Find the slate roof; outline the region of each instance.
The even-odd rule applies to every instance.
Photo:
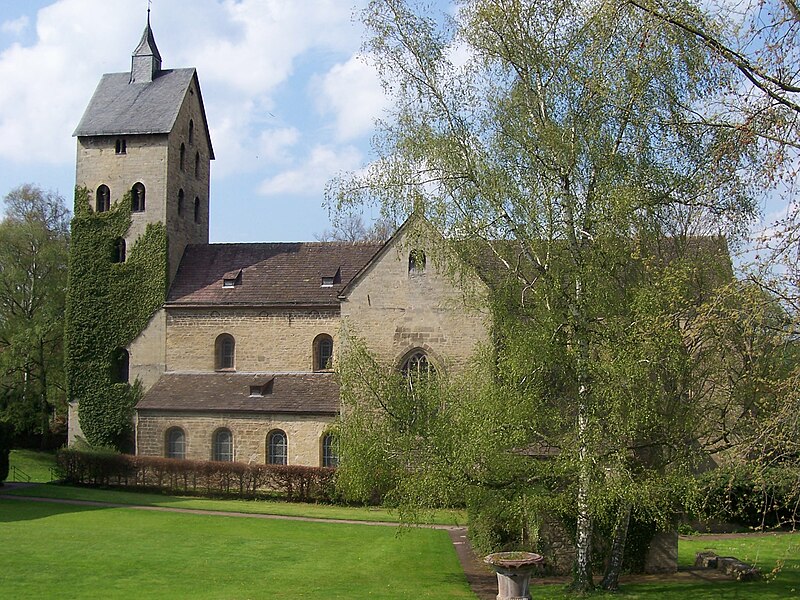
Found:
[[[192,68],[160,70],[151,82],[130,83],[131,72],[104,74],[101,79],[93,95],[73,136],[119,135],[128,134],[166,134],[172,130],[189,86],[196,77],[196,70]]]
[[[137,410],[207,412],[284,413],[336,415],[339,407],[339,388],[333,373],[260,373],[165,373],[143,397],[136,406]],[[262,396],[250,396],[250,386],[263,386],[272,380],[271,393],[266,393]]]
[[[373,243],[321,242],[299,242],[295,243],[248,243],[188,245],[185,251],[168,297],[167,306],[227,305],[254,306],[296,305],[305,306],[339,306],[337,296],[345,286],[383,245]],[[223,279],[241,270],[241,275],[234,287],[223,287]],[[322,287],[322,277],[334,278],[333,286]]]

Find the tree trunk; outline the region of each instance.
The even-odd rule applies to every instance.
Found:
[[[45,355],[44,342],[40,337],[39,342],[39,375],[40,395],[39,399],[40,419],[41,436],[40,449],[47,450],[49,443],[50,419],[50,409],[48,401],[47,384],[47,375],[45,363]]]
[[[611,552],[604,578],[601,584],[602,588],[608,591],[617,591],[619,588],[619,577],[623,562],[624,553],[630,520],[631,510],[631,504],[626,502],[620,507],[614,533]]]

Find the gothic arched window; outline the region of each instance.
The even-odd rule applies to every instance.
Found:
[[[194,222],[199,224],[200,220],[200,200],[197,196],[194,200]]]
[[[178,202],[177,211],[179,216],[182,215],[184,204],[185,194],[183,189],[180,189],[178,193]]]
[[[188,140],[189,144],[193,144],[194,138],[194,124],[193,120],[190,119],[189,123],[188,136]]]
[[[195,178],[199,178],[200,162],[200,156],[199,152],[196,152],[195,159],[194,174]]]
[[[429,360],[427,355],[423,349],[416,349],[410,353],[401,365],[401,372],[405,375],[413,379],[423,376],[427,376],[435,373],[435,368]]]
[[[179,167],[181,171],[184,171],[185,165],[185,152],[186,154],[185,144],[182,143],[180,147],[179,162]]]
[[[281,430],[274,430],[268,434],[267,443],[267,464],[278,465],[287,465],[288,451],[287,437],[285,432]]]
[[[131,208],[133,212],[143,212],[145,209],[145,186],[140,182],[133,185],[131,192]]]
[[[99,186],[96,192],[96,204],[95,208],[97,213],[105,212],[110,210],[110,192],[109,187],[103,184]]]

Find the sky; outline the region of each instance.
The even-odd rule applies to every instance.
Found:
[[[324,201],[325,182],[336,175],[363,168],[373,157],[369,148],[375,121],[390,105],[361,50],[364,31],[357,16],[368,0],[152,0],[151,23],[165,68],[197,67],[216,158],[211,167],[211,214],[210,237],[212,242],[289,241],[313,240],[331,225]],[[76,140],[71,136],[103,73],[129,71],[131,57],[146,23],[148,0],[0,0],[0,198],[24,182],[60,193],[71,206],[75,179]],[[778,199],[761,203],[767,222],[786,213],[786,203]],[[434,0],[435,11],[453,11],[450,0]]]
[[[211,167],[211,242],[312,240],[330,226],[328,210],[323,204],[325,183],[334,175],[359,169],[370,162],[370,144],[375,120],[389,104],[375,73],[361,54],[363,28],[357,17],[367,0],[152,0],[151,24],[165,68],[197,67],[216,158]],[[60,193],[71,207],[75,178],[76,139],[71,136],[102,74],[130,70],[131,54],[139,41],[146,22],[147,0],[0,0],[0,197],[25,182]]]

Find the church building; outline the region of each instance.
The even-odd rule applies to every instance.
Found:
[[[133,448],[137,454],[192,459],[331,467],[337,462],[329,428],[339,411],[339,389],[333,369],[344,330],[363,339],[372,353],[402,370],[432,366],[443,371],[463,369],[478,344],[488,339],[488,313],[466,306],[462,292],[426,257],[424,244],[410,234],[413,217],[384,243],[301,242],[209,244],[210,163],[214,154],[197,73],[194,68],[164,69],[149,21],[133,54],[130,72],[104,74],[74,134],[77,138],[76,190],[76,216],[81,210],[86,219],[102,219],[117,203],[130,202],[130,227],[115,241],[113,251],[87,259],[125,264],[150,226],[164,227],[166,236],[164,297],[143,328],[121,343],[111,367],[99,360],[100,368],[115,370],[116,384],[139,385],[142,393],[135,407]],[[80,398],[70,402],[69,443],[82,439]],[[89,363],[75,354],[73,361]]]

